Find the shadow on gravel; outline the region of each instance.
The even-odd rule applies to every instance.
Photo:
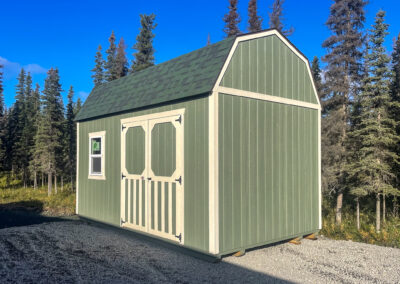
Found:
[[[47,222],[57,222],[64,221],[63,219],[54,217],[47,217],[40,214],[43,210],[43,203],[38,200],[33,200],[27,201],[16,202],[4,204],[0,204],[0,229],[12,227],[32,225],[35,224],[39,224]]]

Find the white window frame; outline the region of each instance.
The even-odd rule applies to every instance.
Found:
[[[95,132],[89,133],[89,149],[88,147],[89,153],[89,167],[88,178],[91,179],[104,180],[106,179],[105,172],[105,137],[106,133],[105,131],[101,131],[99,132]],[[92,145],[91,140],[95,138],[100,138],[101,140],[101,154],[92,154],[92,150],[91,147]],[[92,157],[101,157],[101,173],[92,173]]]

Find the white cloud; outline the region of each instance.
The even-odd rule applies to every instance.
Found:
[[[17,77],[22,67],[24,68],[26,72],[30,72],[32,75],[37,74],[42,74],[47,72],[47,69],[39,65],[34,63],[25,65],[26,66],[21,66],[21,64],[16,62],[12,62],[0,56],[0,64],[4,66],[4,79],[7,80],[13,79]]]
[[[88,92],[83,91],[79,91],[78,94],[80,98],[84,101],[85,101],[89,94]]]

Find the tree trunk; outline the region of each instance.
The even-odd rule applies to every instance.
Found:
[[[382,213],[383,223],[385,223],[386,219],[386,207],[385,194],[383,194],[382,207],[383,207],[382,209]]]
[[[380,212],[380,194],[377,194],[376,199],[376,230],[379,234],[380,230],[380,217],[381,219]]]
[[[360,209],[359,198],[356,198],[357,206],[357,229],[360,230]]]
[[[42,183],[42,187],[44,187],[44,175],[43,171],[41,175]]]
[[[394,196],[393,199],[393,213],[394,217],[396,217],[397,219],[398,215],[398,207],[399,209],[398,203],[397,196]]]
[[[48,174],[48,196],[50,196],[52,192],[52,174],[50,171]]]
[[[63,190],[63,176],[61,176],[61,193]]]
[[[35,169],[34,171],[34,188],[36,191],[37,187],[37,173]]]
[[[57,187],[57,177],[56,173],[54,177],[55,181],[54,183],[55,185],[55,194],[59,193],[58,192]]]
[[[336,210],[336,224],[339,225],[341,224],[342,220],[342,210],[343,198],[343,194],[344,193],[340,192],[337,197]]]

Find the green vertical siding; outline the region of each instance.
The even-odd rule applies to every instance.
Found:
[[[318,110],[304,108],[235,96],[219,94],[219,151],[220,249],[222,253],[242,248],[284,239],[295,235],[318,230],[318,126]]]
[[[156,176],[165,176],[170,177],[174,172],[176,168],[176,130],[172,123],[168,122],[169,123],[160,123],[155,125],[152,131],[151,146],[151,166],[153,171]]]
[[[79,123],[79,214],[83,216],[107,223],[119,226],[120,222],[120,193],[121,189],[120,154],[120,142],[121,130],[120,119],[176,109],[185,108],[184,122],[185,126],[184,131],[184,176],[185,180],[184,207],[185,215],[184,219],[185,245],[204,251],[208,251],[208,145],[208,97],[153,108]],[[89,155],[88,148],[89,143],[88,136],[89,132],[105,131],[106,131],[105,157],[106,161],[105,168],[106,180],[96,180],[88,179],[88,159]]]
[[[126,137],[126,154],[125,158],[126,168],[129,174],[134,174],[138,175],[142,174],[145,168],[145,133],[144,129],[140,126],[131,127],[127,130]]]
[[[313,89],[311,80],[308,74],[307,67],[304,61],[299,58],[296,54],[275,35],[265,37],[239,43],[235,51],[221,82],[221,86],[265,94],[313,103],[318,103]]]

